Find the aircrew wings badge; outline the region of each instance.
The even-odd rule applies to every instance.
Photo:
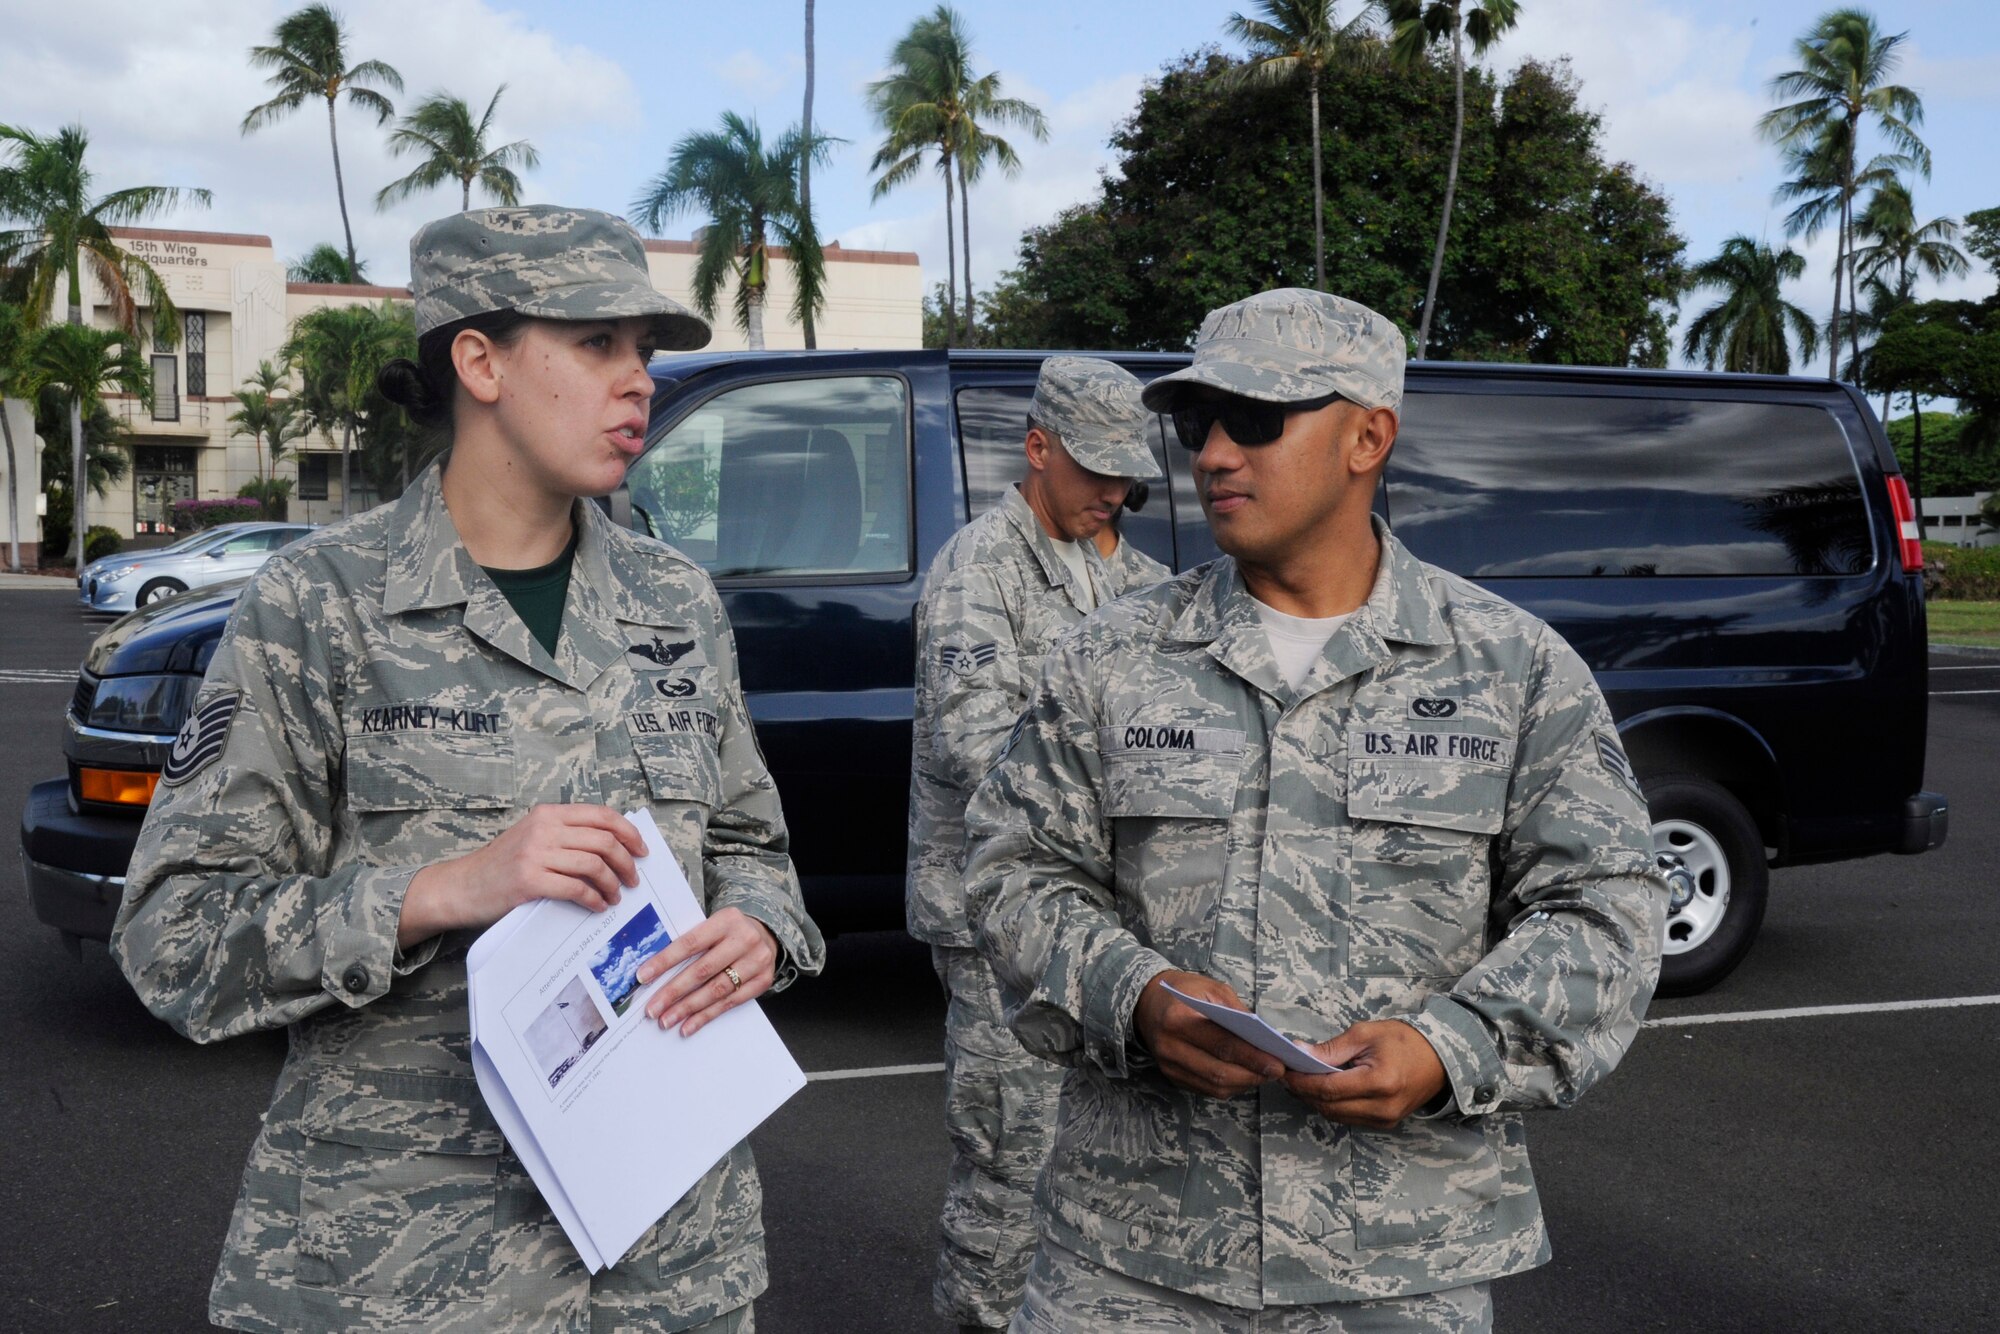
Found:
[[[993,663],[997,658],[997,644],[994,640],[974,645],[964,646],[949,644],[942,646],[939,651],[941,665],[948,671],[963,677],[969,677],[981,669]]]
[[[240,703],[240,692],[231,692],[215,698],[200,706],[186,721],[176,737],[162,771],[162,781],[169,786],[177,785],[202,770],[222,753],[230,725]]]

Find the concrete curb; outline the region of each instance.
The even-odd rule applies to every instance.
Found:
[[[68,592],[73,598],[77,593],[77,584],[74,576],[60,577],[0,572],[0,589],[42,589]]]

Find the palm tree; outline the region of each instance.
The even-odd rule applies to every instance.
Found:
[[[802,138],[809,143],[813,138],[812,112],[815,86],[815,47],[814,34],[815,0],[804,0],[805,87],[801,127]],[[811,201],[811,154],[803,154],[799,164],[800,182],[799,187],[800,213],[805,226],[817,245],[817,236]],[[817,348],[813,309],[808,305],[803,312],[802,329],[805,349]]]
[[[1828,11],[1794,45],[1800,67],[1777,75],[1769,85],[1775,97],[1796,99],[1765,114],[1758,122],[1760,132],[1793,155],[1794,162],[1810,162],[1823,186],[1832,192],[1837,236],[1829,376],[1837,375],[1843,280],[1851,293],[1855,285],[1852,264],[1854,202],[1863,186],[1858,168],[1860,132],[1864,119],[1872,119],[1881,134],[1928,180],[1932,157],[1914,129],[1923,122],[1922,100],[1911,88],[1885,82],[1900,61],[1899,48],[1908,34],[1882,35],[1871,13],[1854,7]],[[1858,356],[1857,332],[1850,339]]]
[[[963,326],[969,337],[973,321],[969,245],[969,202],[959,198],[990,158],[1012,173],[1020,163],[1013,146],[978,122],[1019,124],[1039,140],[1047,139],[1046,121],[1041,111],[1023,100],[1003,96],[998,73],[972,77],[971,41],[964,22],[949,5],[941,4],[931,14],[916,20],[891,51],[889,76],[867,86],[868,104],[887,135],[869,165],[878,174],[872,193],[878,199],[914,178],[932,152],[945,186],[950,323],[957,325],[957,247],[961,236],[966,246],[966,318]],[[960,235],[953,235],[955,198]]]
[[[1312,131],[1315,241],[1315,286],[1325,291],[1324,244],[1324,201],[1320,112],[1320,83],[1327,70],[1365,49],[1361,40],[1378,5],[1376,0],[1364,0],[1355,16],[1343,24],[1335,16],[1341,0],[1258,0],[1263,20],[1233,12],[1225,25],[1226,32],[1247,45],[1253,58],[1237,77],[1275,82],[1304,75],[1308,86]]]
[[[1795,205],[1784,219],[1787,235],[1813,240],[1829,225],[1840,226],[1850,185],[1855,189],[1876,188],[1899,181],[1901,173],[1915,168],[1913,160],[1901,154],[1879,154],[1848,177],[1847,127],[1840,124],[1815,141],[1793,145],[1783,151],[1791,175],[1776,188],[1775,199]],[[1828,324],[1829,347],[1838,349],[1842,311],[1855,312],[1860,307],[1853,264],[1836,261],[1833,315]],[[1848,331],[1858,360],[1858,339],[1862,330],[1857,326]]]
[[[304,255],[287,263],[287,278],[293,282],[316,284],[363,284],[367,282],[367,261],[358,261],[350,268],[347,260],[338,247],[326,242],[319,242]]]
[[[1454,128],[1444,201],[1418,334],[1417,359],[1425,358],[1453,208],[1464,131],[1464,40],[1470,38],[1475,56],[1485,53],[1517,21],[1521,0],[1387,0],[1386,13],[1392,25],[1391,58],[1404,69],[1417,67],[1431,46],[1448,37],[1451,45],[1455,100]]]
[[[375,115],[379,126],[394,116],[394,105],[370,83],[401,93],[404,84],[397,70],[380,60],[368,60],[347,66],[346,37],[340,16],[324,3],[316,3],[289,14],[275,26],[272,44],[250,48],[252,67],[271,70],[268,81],[278,94],[246,113],[239,130],[245,136],[304,106],[310,97],[325,99],[338,200],[346,243],[345,250],[350,273],[358,268],[345,198],[335,119],[336,103],[344,92],[349,103]]]
[[[1864,282],[1890,272],[1895,280],[1890,289],[1905,300],[1911,295],[1918,272],[1935,281],[1968,273],[1969,261],[1956,244],[1960,230],[1955,219],[1941,218],[1922,224],[1916,222],[1913,195],[1906,184],[1896,179],[1877,187],[1855,221],[1856,242],[1853,254],[1855,273]]]
[[[260,361],[256,373],[233,393],[239,407],[229,414],[228,421],[240,434],[249,436],[257,442],[259,450],[259,481],[268,483],[288,444],[306,433],[309,427],[299,414],[297,399],[278,394],[285,387],[286,373],[267,360]]]
[[[378,306],[324,307],[307,313],[294,324],[292,334],[280,351],[281,358],[300,372],[302,384],[297,410],[308,428],[342,438],[342,518],[351,512],[352,456],[357,434],[371,428],[371,414],[387,408],[374,386],[382,366],[395,357],[415,357],[414,322],[409,308],[385,300]]]
[[[788,249],[794,267],[795,293],[792,315],[802,323],[805,311],[824,308],[824,261],[816,238],[802,213],[797,190],[799,161],[807,155],[824,164],[831,141],[823,138],[807,141],[797,129],[787,131],[767,153],[757,123],[725,111],[721,130],[688,134],[677,144],[665,169],[637,197],[630,208],[633,221],[657,234],[673,217],[694,208],[709,216],[701,231],[693,283],[696,305],[706,317],[714,318],[719,294],[732,275],[736,279],[735,314],[751,348],[762,350],[772,237]]]
[[[135,334],[123,328],[105,329],[74,323],[47,325],[32,334],[25,355],[24,388],[31,393],[58,392],[68,404],[77,458],[82,456],[82,420],[103,410],[106,386],[135,397],[143,407],[151,407],[154,386],[150,366]],[[78,465],[72,501],[71,563],[82,567],[87,526],[84,488],[89,478],[84,466]]]
[[[8,482],[9,571],[20,572],[19,533],[18,463],[11,421],[6,412],[7,395],[16,392],[15,384],[24,374],[28,324],[19,307],[0,302],[0,442],[4,442],[5,455],[3,460]]]
[[[442,91],[424,99],[387,138],[392,155],[418,153],[423,159],[413,171],[379,191],[375,200],[378,211],[420,192],[456,179],[462,186],[462,210],[470,210],[470,193],[475,181],[503,205],[519,204],[521,183],[510,163],[531,170],[539,165],[538,152],[526,139],[489,148],[488,136],[497,104],[507,85],[501,83],[475,126],[467,102]]]
[[[48,137],[23,128],[0,125],[0,145],[8,154],[0,169],[0,217],[23,225],[0,233],[0,271],[32,326],[47,322],[59,285],[66,293],[68,323],[83,325],[82,275],[86,269],[108,297],[115,326],[136,338],[140,300],[151,309],[156,336],[169,345],[178,340],[179,316],[160,276],[149,264],[121,248],[111,234],[112,227],[137,223],[186,203],[209,204],[211,193],[204,189],[157,186],[132,187],[93,198],[93,174],[85,161],[90,137],[81,126],[71,125]],[[81,559],[87,462],[82,415],[72,398],[71,429],[72,481],[76,501],[73,556]]]
[[[1726,239],[1717,255],[1690,268],[1687,289],[1720,288],[1724,299],[1694,317],[1684,336],[1683,355],[1691,360],[1699,356],[1706,368],[1751,373],[1790,374],[1787,326],[1798,339],[1803,356],[1809,358],[1817,352],[1818,330],[1809,313],[1782,297],[1782,283],[1800,278],[1805,270],[1805,259],[1790,248],[1774,253],[1769,245],[1740,234]]]

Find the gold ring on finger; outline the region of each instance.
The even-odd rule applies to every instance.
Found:
[[[724,972],[732,986],[732,991],[739,989],[742,984],[742,978],[733,966],[725,966]]]

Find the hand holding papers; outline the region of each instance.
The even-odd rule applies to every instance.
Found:
[[[1164,989],[1175,998],[1258,1049],[1277,1058],[1289,1069],[1300,1073],[1317,1074],[1333,1073],[1340,1068],[1325,1063],[1256,1014],[1195,997],[1162,982]]]
[[[804,1085],[804,1076],[755,1002],[735,1007],[689,1037],[663,1030],[646,1016],[644,1002],[663,981],[639,984],[638,966],[705,918],[649,811],[629,813],[649,851],[637,864],[641,884],[602,914],[552,899],[521,905],[482,935],[468,956],[473,1062],[480,1088],[508,1140],[592,1273],[613,1263],[736,1144]]]

